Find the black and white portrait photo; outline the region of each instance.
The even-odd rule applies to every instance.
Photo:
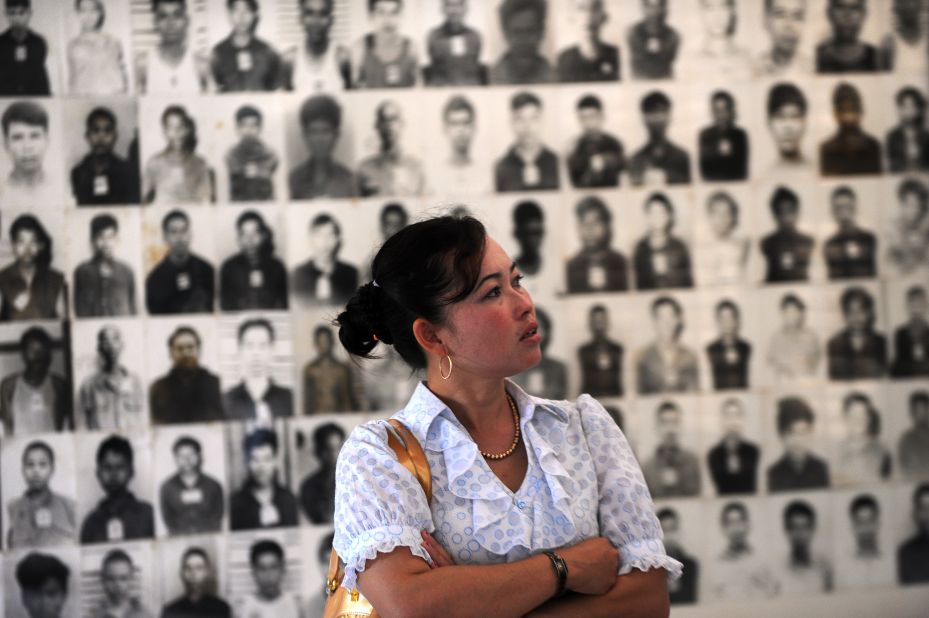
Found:
[[[836,124],[836,132],[819,146],[820,172],[823,176],[840,176],[870,174],[881,174],[883,166],[882,149],[879,140],[866,132],[862,126],[863,117],[866,112],[861,94],[857,88],[848,82],[841,82],[834,88],[832,96],[832,106]],[[833,2],[862,2],[865,0],[829,0]]]
[[[83,217],[71,219],[73,233],[71,237],[73,250],[72,261],[78,256],[88,256],[77,264],[73,274],[73,291],[74,313],[79,317],[108,317],[137,315],[140,291],[136,281],[138,266],[141,229],[137,211],[106,212],[85,212],[80,213]]]
[[[184,95],[210,91],[215,88],[210,69],[210,59],[206,41],[200,33],[208,19],[203,5],[198,6],[183,0],[156,0],[150,3],[150,14],[142,16],[143,30],[134,32],[134,68],[137,91],[142,94]],[[154,31],[154,39],[138,35]]]
[[[159,563],[163,565],[162,576],[162,598],[163,604],[160,615],[164,618],[186,618],[194,616],[201,616],[211,618],[232,618],[232,608],[223,594],[225,588],[222,568],[226,562],[216,537],[199,538],[195,537],[160,545]]]
[[[617,187],[621,182],[621,174],[625,172],[627,166],[626,155],[622,142],[605,128],[608,120],[602,99],[594,94],[585,94],[576,103],[576,116],[581,129],[580,135],[574,140],[566,159],[571,184],[576,188]],[[599,4],[596,0],[588,4]]]
[[[890,368],[891,375],[895,377],[912,377],[929,376],[929,294],[927,286],[915,284],[905,288],[903,307],[905,311],[905,319],[894,328],[893,347],[894,353]]]
[[[122,543],[83,549],[81,557],[81,604],[85,615],[111,615],[154,616],[154,565],[151,547],[145,543]]]
[[[558,82],[614,82],[619,80],[622,74],[621,55],[618,43],[621,37],[618,27],[614,28],[622,10],[619,4],[610,0],[582,0],[566,4],[561,12],[565,18],[565,22],[557,21],[556,34],[566,38],[564,30],[570,31],[570,45],[558,51],[555,65]],[[560,8],[557,3],[551,3],[554,10]],[[563,22],[567,24],[567,28],[562,27]]]
[[[622,292],[629,290],[629,267],[626,257],[611,246],[613,233],[612,214],[606,203],[597,196],[591,195],[582,199],[576,204],[574,211],[581,247],[577,254],[570,258],[566,264],[567,293]]]
[[[929,130],[926,126],[927,112],[927,101],[925,93],[912,86],[907,86],[898,90],[894,98],[897,112],[898,124],[885,135],[885,150],[888,161],[888,171],[892,173],[924,171],[929,170]]]
[[[0,89],[0,96],[49,96],[60,91],[59,76],[57,65],[59,58],[55,54],[56,48],[60,49],[57,38],[60,25],[60,13],[51,9],[53,0],[4,0],[4,14],[0,18],[0,72],[5,76]]]
[[[712,93],[709,102],[711,125],[701,130],[698,137],[699,151],[699,166],[701,177],[706,181],[731,181],[744,180],[748,177],[750,156],[750,140],[746,131],[735,123],[739,115],[736,101],[732,94],[725,90],[718,90]],[[722,4],[735,5],[732,1],[724,0]]]
[[[282,88],[284,68],[281,56],[264,38],[276,34],[270,31],[276,22],[274,18],[277,4],[266,0],[211,0],[210,5],[210,31],[221,33],[219,39],[210,49],[209,62],[212,81],[217,92],[223,93],[247,91],[271,91]]]
[[[708,194],[702,204],[698,201],[694,206],[699,214],[702,210],[702,216],[698,216],[695,228],[696,242],[694,260],[694,274],[698,286],[714,286],[744,284],[749,272],[752,249],[752,239],[749,234],[752,229],[754,212],[747,205],[747,201],[741,192],[725,190],[715,190]]]
[[[125,4],[111,0],[84,0],[74,3],[73,10],[62,11],[66,41],[65,47],[67,84],[67,93],[74,95],[106,95],[125,94],[130,91],[129,24],[130,10]]]
[[[427,86],[470,86],[485,85],[489,81],[485,35],[490,5],[466,0],[444,0],[440,2],[420,5],[421,19],[428,24],[425,39],[425,56],[423,60],[423,78]],[[436,13],[434,19],[431,13]]]
[[[809,271],[815,245],[815,239],[800,228],[801,210],[800,196],[791,188],[779,185],[769,197],[769,207],[776,229],[761,239],[760,248],[766,264],[764,279],[765,283],[775,283],[805,281],[809,280]]]
[[[780,548],[774,552],[776,568],[775,576],[779,582],[779,594],[789,598],[794,598],[832,591],[834,584],[834,566],[832,558],[832,540],[830,533],[831,514],[827,497],[822,492],[802,494],[802,497],[792,497],[788,499],[774,498],[769,500],[771,516],[769,520],[773,539],[778,539],[774,544]]]
[[[828,463],[813,450],[817,417],[816,413],[809,400],[800,396],[788,396],[769,402],[775,407],[774,422],[782,447],[782,453],[767,469],[767,488],[770,493],[810,489],[828,488],[830,484],[830,469]]]
[[[159,530],[166,531],[170,535],[183,535],[216,533],[221,531],[226,513],[226,494],[223,486],[226,476],[222,435],[209,431],[207,426],[188,426],[182,427],[167,427],[159,428],[153,439],[154,459],[158,471],[168,474],[159,481],[157,488],[159,523]]]
[[[335,507],[335,498],[336,464],[339,452],[347,436],[345,428],[339,423],[314,419],[311,423],[302,423],[298,426],[292,426],[296,459],[298,461],[295,479],[298,483],[300,507],[305,518],[312,524],[332,524]]]
[[[54,101],[34,100],[8,100],[0,102],[0,126],[3,136],[3,148],[0,152],[0,196],[5,206],[20,208],[52,208],[63,203],[64,187],[64,171],[60,163],[61,145],[63,138],[59,106]]]
[[[231,448],[236,448],[235,456],[229,458],[244,468],[244,476],[237,471],[233,478],[242,478],[231,490],[229,507],[230,517],[230,527],[232,531],[270,528],[293,527],[298,525],[298,500],[285,483],[284,452],[286,445],[279,431],[273,428],[259,427],[248,431],[244,425],[238,424],[230,427],[228,434]],[[233,445],[232,440],[241,436],[241,443]]]
[[[548,53],[547,29],[551,27],[548,3],[544,0],[501,0],[497,6],[496,16],[503,39],[503,49],[490,68],[490,82],[494,84],[527,84],[551,82],[556,80],[556,74]]]
[[[81,558],[77,548],[58,548],[53,549],[29,549],[5,554],[3,562],[3,582],[0,592],[4,592],[3,607],[7,616],[22,616],[26,618],[76,618],[80,615],[79,600]]]
[[[580,392],[589,393],[595,396],[622,396],[624,392],[623,367],[625,349],[622,344],[610,338],[611,315],[608,306],[596,304],[588,308],[587,322],[589,341],[582,342],[577,349],[577,355],[581,377]]]
[[[794,292],[786,292],[780,296],[771,298],[777,307],[777,322],[773,324],[772,332],[769,336],[765,360],[776,381],[789,381],[815,378],[824,363],[825,352],[821,334],[817,333],[819,325],[812,319],[812,308],[808,304],[809,300]]]
[[[380,100],[368,116],[355,115],[359,123],[355,131],[366,136],[364,143],[368,146],[362,150],[368,155],[359,158],[356,174],[357,194],[363,197],[372,196],[415,196],[423,194],[426,188],[426,181],[423,163],[419,155],[420,146],[419,123],[411,121],[411,100],[394,97]],[[396,0],[377,0],[376,5],[400,5]]]
[[[850,380],[881,377],[886,374],[888,367],[888,353],[887,338],[879,329],[879,317],[874,294],[863,286],[853,286],[843,290],[838,301],[844,326],[827,341],[827,360],[829,377],[834,380]]]
[[[494,172],[496,191],[501,192],[559,189],[561,183],[558,156],[544,143],[543,124],[545,120],[545,113],[543,101],[538,94],[530,91],[519,91],[509,99],[509,117],[514,140],[511,146],[495,163]]]
[[[823,247],[829,279],[839,279],[873,277],[877,276],[878,240],[876,234],[862,226],[859,221],[859,202],[858,193],[848,185],[841,185],[832,190],[830,197],[830,205],[832,217],[836,225],[836,232],[827,239]]]
[[[639,110],[646,133],[646,142],[631,153],[628,165],[630,181],[633,186],[644,186],[686,184],[691,182],[691,165],[689,153],[671,140],[668,134],[673,117],[673,102],[664,91],[654,90],[647,93],[640,99]]]
[[[717,418],[715,420],[718,430],[713,433],[720,437],[707,452],[707,462],[711,480],[717,495],[750,494],[758,493],[761,456],[761,446],[748,434],[757,419],[754,401],[749,402],[743,397],[729,397],[719,400],[715,409]]]
[[[233,131],[220,131],[219,139],[225,148],[223,159],[225,166],[225,182],[218,183],[218,196],[221,201],[243,202],[272,201],[280,191],[280,179],[281,155],[278,144],[281,130],[279,114],[276,107],[272,107],[263,100],[252,100],[237,97],[223,99],[216,104],[218,114],[229,114],[228,126],[234,127]],[[222,105],[228,102],[233,106]]]
[[[8,229],[8,237],[12,253],[12,261],[0,270],[0,321],[27,320],[47,320],[66,317],[67,313],[66,284],[64,275],[59,268],[62,263],[63,246],[54,242],[62,239],[61,228],[49,230],[40,218],[32,214],[24,213],[13,216]],[[44,216],[49,225],[60,224],[53,217]],[[5,216],[16,214],[7,210]]]
[[[292,200],[323,198],[346,198],[355,196],[358,188],[356,177],[345,163],[340,162],[338,154],[344,154],[345,146],[351,142],[345,134],[347,119],[343,119],[343,109],[338,100],[327,94],[320,93],[307,98],[301,103],[295,117],[298,131],[288,131],[302,136],[302,142],[293,144],[291,151],[292,162],[298,162],[288,172],[289,195]]]
[[[305,618],[305,585],[302,574],[304,565],[301,557],[309,554],[304,554],[299,535],[294,531],[275,534],[266,531],[259,535],[240,536],[227,552],[230,570],[228,588],[234,616],[246,616],[260,618]]]
[[[678,234],[676,229],[680,215],[668,193],[656,192],[648,195],[644,201],[642,208],[644,215],[644,235],[636,242],[633,257],[633,269],[635,274],[636,288],[640,290],[649,290],[673,288],[690,288],[694,285],[690,251],[687,245]]]
[[[848,493],[842,494],[843,499],[833,504],[833,519],[840,533],[836,538],[835,586],[837,590],[854,588],[870,584],[891,585],[895,579],[895,555],[890,528],[895,521],[893,505],[888,496],[882,489],[872,491]],[[903,515],[907,509],[900,509]]]
[[[699,391],[700,387],[699,376],[700,371],[697,354],[681,339],[686,327],[684,306],[677,298],[669,296],[660,296],[652,300],[648,309],[652,323],[652,340],[637,352],[636,367],[637,390],[639,394],[661,394]]]
[[[714,390],[749,389],[750,367],[753,345],[741,335],[742,323],[742,311],[736,302],[727,298],[718,302],[713,309],[717,332],[717,337],[706,346],[706,352],[711,370],[712,382]]]
[[[278,255],[278,243],[275,232],[279,222],[271,217],[277,217],[278,210],[267,208],[242,210],[227,219],[235,230],[234,254],[222,261],[219,271],[220,308],[224,311],[234,311],[284,309],[288,308],[288,280],[286,268]]]
[[[872,392],[862,389],[849,391],[830,403],[834,407],[840,407],[838,422],[832,422],[840,428],[835,434],[837,438],[833,465],[832,465],[834,485],[861,485],[867,483],[875,484],[891,478],[893,463],[891,451],[888,447],[884,437],[887,432],[887,424],[883,406],[884,401],[880,392]]]
[[[205,123],[184,104],[173,102],[163,106],[156,104],[160,100],[144,99],[141,109],[142,130],[141,158],[143,162],[142,181],[142,195],[144,203],[167,204],[206,204],[216,201],[216,170],[204,155],[204,149],[210,147],[198,138],[198,129],[202,134]]]
[[[305,246],[309,249],[309,257],[296,266],[292,274],[292,286],[293,294],[301,303],[315,305],[344,305],[356,291],[360,283],[358,268],[338,258],[343,245],[342,225],[335,216],[323,211],[313,216],[308,225],[308,241]],[[294,234],[300,233],[293,229]]]
[[[677,29],[668,23],[670,6],[668,0],[644,0],[639,3],[640,12],[640,20],[635,22],[628,30],[626,36],[626,43],[629,50],[632,77],[645,80],[671,79],[674,75],[674,69],[681,43],[681,37]]]
[[[216,269],[208,258],[212,251],[212,225],[213,219],[208,211],[196,209],[161,209],[153,208],[146,213],[151,223],[145,229],[154,232],[149,236],[145,254],[153,262],[145,279],[145,303],[149,315],[170,315],[177,314],[210,313],[214,312],[216,293]]]
[[[686,418],[693,415],[693,407],[687,405],[690,399],[663,400],[656,406],[643,406],[648,410],[655,408],[652,412],[655,438],[654,450],[646,455],[643,465],[643,473],[651,495],[657,498],[688,497],[697,496],[701,493],[702,483],[700,461],[697,454],[684,440],[685,431]]]

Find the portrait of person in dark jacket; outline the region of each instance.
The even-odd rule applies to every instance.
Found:
[[[146,304],[149,313],[155,315],[194,313],[212,313],[214,307],[215,285],[215,269],[211,264],[190,250],[193,237],[190,218],[186,212],[176,209],[170,211],[162,218],[161,227],[164,240],[168,248],[166,254],[146,278]]]
[[[149,390],[150,411],[153,424],[189,423],[198,423],[224,420],[219,379],[216,375],[200,365],[201,341],[200,335],[191,327],[182,325],[176,328],[168,340],[168,349],[172,362],[172,366],[168,373],[154,381]]]
[[[567,261],[566,267],[567,293],[619,292],[628,290],[627,260],[622,254],[611,247],[612,237],[612,214],[603,200],[595,196],[588,196],[581,199],[575,207],[577,226],[582,246],[579,252]]]
[[[215,567],[207,553],[202,547],[194,545],[186,548],[181,557],[179,572],[184,591],[183,595],[166,604],[161,612],[161,618],[232,618],[232,609],[226,601],[216,595],[212,585],[216,580]]]
[[[545,260],[542,248],[545,232],[545,213],[539,204],[533,200],[524,200],[517,203],[512,211],[513,237],[519,247],[519,251],[514,260],[520,272],[528,276],[537,275],[543,268]]]
[[[139,204],[141,197],[140,174],[137,166],[116,154],[114,150],[119,134],[116,116],[109,108],[101,106],[93,109],[86,118],[85,139],[89,147],[89,152],[72,168],[70,177],[72,193],[78,205],[123,204]]]
[[[912,496],[912,518],[915,525],[915,533],[902,543],[897,550],[897,579],[900,584],[916,584],[929,582],[929,483],[923,482],[914,489]]]
[[[881,377],[887,373],[888,357],[886,337],[875,329],[875,323],[877,318],[874,297],[863,287],[850,287],[841,294],[840,305],[845,327],[828,340],[827,347],[828,376],[834,380],[851,380]]]
[[[309,227],[310,258],[296,268],[293,274],[293,287],[295,295],[302,303],[344,305],[357,290],[359,276],[357,268],[337,258],[342,245],[341,227],[334,217],[326,213],[320,213],[311,220]]]
[[[278,459],[279,455],[279,444],[277,435],[272,429],[259,428],[246,434],[243,443],[243,451],[247,472],[247,476],[242,486],[232,494],[230,502],[230,527],[233,531],[263,528],[274,528],[296,526],[298,522],[298,506],[296,496],[279,481]]]
[[[859,226],[856,220],[858,199],[854,190],[845,185],[834,188],[830,198],[832,214],[838,229],[825,243],[824,251],[829,279],[842,279],[878,276],[876,262],[878,251],[878,240],[875,234]]]
[[[351,170],[333,157],[333,153],[339,138],[342,122],[342,108],[334,98],[324,94],[319,94],[306,99],[301,106],[298,117],[300,132],[307,149],[307,158],[301,163],[290,170],[288,178],[291,199],[338,198],[345,198],[354,196],[356,192],[356,179]]]
[[[219,482],[202,470],[203,460],[202,446],[199,440],[189,435],[182,435],[173,442],[172,449],[176,471],[161,484],[159,493],[161,516],[169,533],[175,535],[220,532],[225,510],[225,501],[223,489]]]
[[[220,306],[223,311],[239,311],[263,309],[288,309],[288,287],[286,267],[275,254],[274,233],[260,213],[252,209],[240,214],[236,221],[236,229],[239,252],[224,261],[220,270]]]
[[[257,422],[258,425],[271,426],[274,419],[293,415],[293,397],[291,389],[277,384],[271,375],[276,335],[273,325],[266,318],[253,318],[244,321],[239,325],[237,334],[238,356],[240,363],[241,380],[232,388],[226,391],[223,396],[224,413],[227,420],[243,420]]]
[[[627,32],[627,44],[630,52],[632,77],[639,79],[669,79],[673,77],[673,68],[680,46],[681,38],[677,31],[667,24],[668,0],[643,0],[640,4],[642,8],[643,19],[632,25]]]
[[[648,135],[646,143],[632,155],[628,165],[630,179],[632,186],[675,184],[687,184],[691,182],[690,157],[686,151],[668,138],[668,131],[672,117],[672,102],[667,95],[659,91],[652,91],[645,95],[640,101],[640,111]]]
[[[895,377],[906,377],[929,376],[929,297],[926,286],[915,285],[908,288],[905,295],[905,303],[908,320],[896,329],[894,336],[894,357],[891,367],[891,375]]]
[[[881,145],[877,139],[864,131],[861,126],[864,108],[860,93],[856,87],[843,81],[835,88],[832,99],[834,115],[837,123],[837,130],[835,134],[820,145],[820,171],[823,176],[830,176],[880,174],[883,168]]]
[[[867,14],[867,0],[828,0],[828,7],[826,13],[832,31],[830,37],[817,45],[815,56],[817,73],[826,74],[857,72],[875,72],[882,69],[880,54],[875,46],[859,39]]]
[[[742,128],[735,125],[737,114],[735,99],[727,90],[717,90],[710,96],[710,109],[713,121],[711,125],[701,130],[698,138],[699,148],[699,167],[702,178],[707,181],[730,181],[743,180],[748,177],[749,163],[749,134]]]
[[[38,326],[32,326],[23,332],[19,338],[18,349],[22,360],[23,368],[4,377],[0,383],[0,419],[5,436],[68,430],[74,429],[70,388],[64,377],[52,371],[54,341],[46,330]]]
[[[727,495],[745,493],[755,494],[757,490],[757,477],[760,454],[759,446],[745,437],[746,410],[743,402],[736,398],[728,398],[722,402],[719,412],[722,435],[720,439],[708,452],[707,461],[713,483],[718,495]]]
[[[130,266],[116,257],[116,250],[119,243],[119,225],[117,219],[108,213],[93,216],[90,222],[90,239],[93,251],[92,257],[78,266],[74,272],[74,310],[77,317],[94,317],[127,316],[137,314],[135,276]]]
[[[665,548],[669,556],[681,562],[683,566],[682,576],[668,584],[668,596],[671,605],[697,603],[700,577],[699,563],[696,557],[685,550],[679,537],[681,522],[680,516],[676,510],[668,506],[659,510],[656,515],[661,526]]]
[[[606,306],[598,304],[592,306],[588,312],[588,326],[592,340],[581,345],[577,350],[581,374],[581,392],[590,394],[595,397],[606,396],[622,397],[624,391],[623,384],[623,346],[608,337],[609,327],[609,314]]]
[[[14,261],[0,271],[0,321],[48,319],[63,318],[66,314],[66,303],[65,280],[63,274],[51,266],[53,259],[53,240],[39,219],[29,213],[17,216],[10,226],[10,238]]]
[[[571,9],[568,18],[574,30],[578,31],[577,42],[558,53],[556,71],[559,82],[614,82],[620,80],[621,72],[619,47],[603,40],[603,28],[610,18],[604,0],[585,0],[569,4]]]
[[[510,99],[510,120],[515,139],[514,143],[496,163],[494,168],[495,186],[498,192],[541,190],[551,190],[560,188],[559,163],[558,156],[542,142],[542,126],[543,104],[538,95],[524,91],[516,94]]]
[[[738,305],[727,298],[717,304],[714,311],[719,336],[705,348],[712,370],[713,386],[715,390],[744,389],[749,388],[749,370],[752,351],[752,345],[740,336],[741,320],[741,312]]]
[[[604,130],[606,119],[601,98],[593,94],[587,94],[580,98],[576,106],[577,116],[582,132],[575,142],[567,160],[570,180],[574,187],[614,187],[620,184],[620,175],[626,168],[625,154],[622,143],[613,135]]]
[[[556,75],[549,60],[539,52],[545,37],[548,13],[547,0],[502,0],[498,10],[500,26],[507,48],[490,70],[490,83],[495,84],[525,84],[550,82],[555,81]]]
[[[684,307],[678,300],[669,296],[660,296],[651,303],[650,311],[655,339],[637,352],[636,368],[638,392],[643,395],[672,393],[695,392],[700,388],[698,357],[696,353],[681,341],[685,326]]]
[[[800,205],[799,196],[791,189],[781,186],[776,189],[770,200],[770,209],[776,223],[777,229],[763,238],[761,242],[761,250],[766,263],[765,283],[805,281],[809,278],[809,268],[815,240],[796,228],[800,217]]]
[[[692,264],[688,247],[681,239],[674,234],[675,220],[675,208],[665,193],[656,192],[648,196],[643,206],[646,217],[646,232],[636,244],[633,259],[633,263],[637,290],[649,290],[673,288],[693,288]]]
[[[777,401],[777,430],[784,447],[784,454],[773,464],[767,470],[768,491],[775,492],[825,488],[830,485],[829,464],[811,451],[815,418],[813,410],[806,401],[798,397],[785,397]]]
[[[313,453],[319,465],[316,471],[306,476],[300,484],[300,501],[304,514],[312,524],[332,524],[334,515],[335,502],[336,463],[340,449],[346,438],[345,430],[337,424],[329,422],[317,427],[312,434]]]
[[[6,16],[9,27],[0,34],[0,73],[4,76],[0,83],[0,96],[48,96],[52,93],[46,64],[48,59],[48,46],[45,37],[31,29],[29,24],[33,15],[31,0],[4,0]]]
[[[927,101],[925,95],[913,86],[907,86],[898,91],[895,98],[899,123],[887,133],[885,145],[888,161],[888,170],[893,173],[920,171],[924,172],[929,171],[929,130],[926,126],[926,115]]]
[[[284,69],[280,56],[270,45],[255,35],[260,17],[260,8],[258,0],[227,0],[228,14],[232,29],[229,35],[213,47],[210,58],[210,63],[213,80],[219,92],[255,91],[269,91],[278,89],[282,86]]]

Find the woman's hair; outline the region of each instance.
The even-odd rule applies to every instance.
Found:
[[[862,404],[865,408],[867,416],[867,434],[871,437],[875,437],[879,436],[881,429],[881,421],[880,414],[868,396],[861,392],[856,392],[849,393],[844,399],[842,405],[843,414],[847,415],[854,404],[858,403]]]
[[[20,232],[25,231],[31,231],[39,242],[43,244],[43,250],[36,255],[35,261],[37,268],[46,268],[50,266],[53,258],[52,249],[53,243],[52,239],[39,220],[31,214],[24,214],[17,217],[13,222],[10,228],[10,236],[11,242],[15,243],[16,239]]]
[[[269,259],[275,252],[274,234],[273,230],[269,227],[260,213],[254,210],[247,210],[240,215],[236,221],[236,230],[240,231],[243,225],[251,220],[256,223],[264,236],[264,240],[258,250],[259,256],[264,259]]]
[[[163,128],[171,115],[177,115],[187,127],[188,131],[183,147],[186,152],[191,153],[195,151],[198,141],[196,131],[196,124],[194,120],[181,105],[169,105],[163,112],[161,118]]]
[[[339,340],[349,353],[364,358],[375,358],[370,353],[378,342],[392,345],[408,365],[415,369],[426,368],[426,356],[415,339],[412,328],[413,322],[419,317],[436,324],[443,324],[446,317],[446,307],[467,298],[477,284],[486,241],[486,231],[482,223],[472,217],[441,216],[412,224],[400,230],[383,244],[372,262],[373,281],[361,286],[333,323],[339,325]]]

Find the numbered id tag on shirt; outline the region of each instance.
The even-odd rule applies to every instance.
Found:
[[[258,167],[257,163],[253,162],[249,162],[245,164],[244,171],[246,178],[254,178],[258,177],[259,173]]]
[[[602,370],[606,370],[610,368],[610,355],[606,352],[600,352],[597,357],[597,365],[598,369]]]
[[[108,177],[104,175],[98,175],[94,177],[93,188],[93,195],[98,196],[107,195],[109,192],[109,188]]]
[[[203,493],[201,489],[196,488],[190,489],[182,490],[180,497],[182,504],[188,505],[199,504],[203,502]]]
[[[924,346],[920,343],[916,343],[913,347],[913,358],[917,361],[921,361],[925,359],[926,355],[926,351]]]
[[[26,308],[30,301],[30,294],[27,290],[17,295],[13,302],[14,308],[18,311],[22,311]]]
[[[657,37],[648,37],[646,44],[646,50],[652,54],[656,54],[660,52],[662,47],[661,40]]]
[[[731,346],[726,348],[724,357],[727,364],[731,365],[735,365],[738,361],[738,355],[737,350]]]
[[[605,166],[605,162],[603,154],[594,154],[590,159],[590,166],[593,171],[598,172],[602,171]]]
[[[780,258],[782,268],[787,269],[792,269],[795,264],[795,258],[793,252],[787,252],[780,255],[782,256]]]
[[[277,508],[273,505],[266,505],[261,507],[260,514],[260,524],[265,527],[273,526],[278,524],[280,520],[279,514]]]
[[[721,139],[718,144],[718,150],[721,155],[726,156],[730,155],[732,152],[732,145],[729,139]]]
[[[243,72],[250,71],[253,67],[253,62],[251,54],[249,51],[238,51],[236,58],[238,71]]]
[[[861,253],[861,250],[857,242],[850,241],[846,243],[846,253],[848,257],[855,258],[859,257]]]
[[[449,43],[451,55],[457,57],[464,56],[466,53],[466,41],[464,35],[455,35],[450,38]]]
[[[678,484],[679,477],[677,472],[674,468],[666,467],[662,469],[661,476],[662,484],[666,486],[672,486]]]
[[[41,528],[43,529],[50,528],[52,524],[52,516],[49,508],[40,508],[35,513],[35,524],[37,528]]]
[[[534,186],[539,184],[541,179],[540,171],[537,165],[533,164],[527,164],[523,166],[522,177],[523,184],[529,186]]]
[[[607,277],[606,269],[601,265],[591,265],[588,270],[588,283],[589,287],[595,290],[599,290],[606,287]]]
[[[123,524],[121,520],[114,518],[107,521],[107,540],[112,541],[120,541],[124,539],[125,533]]]
[[[250,287],[254,288],[258,288],[263,287],[264,283],[263,273],[259,270],[251,270],[249,274],[249,283]]]
[[[14,58],[16,62],[25,62],[28,56],[27,49],[25,45],[19,45],[15,47]]]
[[[401,77],[401,70],[399,64],[388,64],[385,68],[385,74],[386,82],[391,85],[395,85],[400,83]]]
[[[178,291],[185,291],[191,288],[191,278],[190,273],[184,272],[178,274],[176,278],[176,287]]]
[[[669,269],[668,257],[663,253],[652,253],[652,266],[656,274],[663,275],[667,273]]]

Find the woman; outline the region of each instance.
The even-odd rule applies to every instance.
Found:
[[[76,0],[75,7],[80,23],[81,32],[68,44],[69,90],[72,94],[105,94],[126,93],[128,88],[128,77],[124,60],[122,45],[115,37],[102,31],[106,16],[106,8],[103,0]]]
[[[689,252],[685,243],[673,234],[675,223],[675,213],[673,205],[667,196],[658,192],[650,195],[644,205],[647,229],[645,234],[638,242],[635,247],[633,258],[637,290],[649,290],[669,288],[693,288],[693,280]]]
[[[680,341],[684,330],[684,315],[682,306],[676,299],[666,296],[660,296],[652,302],[651,311],[655,335],[654,341],[640,351],[637,360],[637,380],[639,394],[650,394],[692,392],[699,391],[699,372],[697,355]]]
[[[462,615],[532,615],[554,609],[574,615],[635,610],[636,615],[668,615],[666,575],[679,576],[682,565],[666,555],[652,501],[627,440],[600,403],[584,394],[574,404],[531,397],[506,378],[539,363],[541,354],[534,308],[513,261],[475,218],[446,216],[409,225],[387,240],[373,261],[374,280],[361,287],[338,318],[340,340],[350,353],[369,359],[377,343],[391,345],[410,366],[426,374],[405,408],[393,416],[405,423],[422,444],[430,464],[434,496],[430,505],[415,479],[399,465],[386,443],[385,421],[371,421],[355,428],[340,452],[337,468],[334,546],[346,564],[343,586],[358,587],[383,616],[435,615],[450,610]],[[560,557],[568,566],[564,581],[554,571]],[[558,548],[555,556],[539,555],[543,550]],[[569,593],[552,601],[560,588]]]
[[[53,319],[63,317],[65,312],[64,275],[51,267],[52,257],[52,239],[38,219],[30,214],[23,214],[15,219],[10,228],[10,238],[15,261],[0,271],[0,321],[15,320]]]
[[[375,29],[356,42],[352,50],[352,88],[391,88],[415,86],[417,81],[418,65],[416,50],[412,39],[402,34],[399,29],[403,8],[403,0],[368,0],[368,10]]]
[[[881,421],[879,413],[868,396],[859,392],[852,392],[843,399],[842,414],[847,436],[839,443],[836,461],[834,466],[836,483],[855,484],[874,482],[889,478],[891,471],[892,462],[889,450],[879,439]]]
[[[194,152],[197,145],[196,126],[194,120],[182,106],[172,105],[164,110],[161,119],[161,123],[166,143],[165,149],[151,158],[145,166],[145,202],[150,203],[205,203],[214,201],[214,173],[205,160]]]
[[[708,222],[712,238],[701,244],[698,253],[699,266],[698,278],[704,285],[717,286],[741,283],[744,279],[750,248],[750,240],[739,231],[740,208],[732,196],[727,191],[717,191],[709,196],[706,203]]]

